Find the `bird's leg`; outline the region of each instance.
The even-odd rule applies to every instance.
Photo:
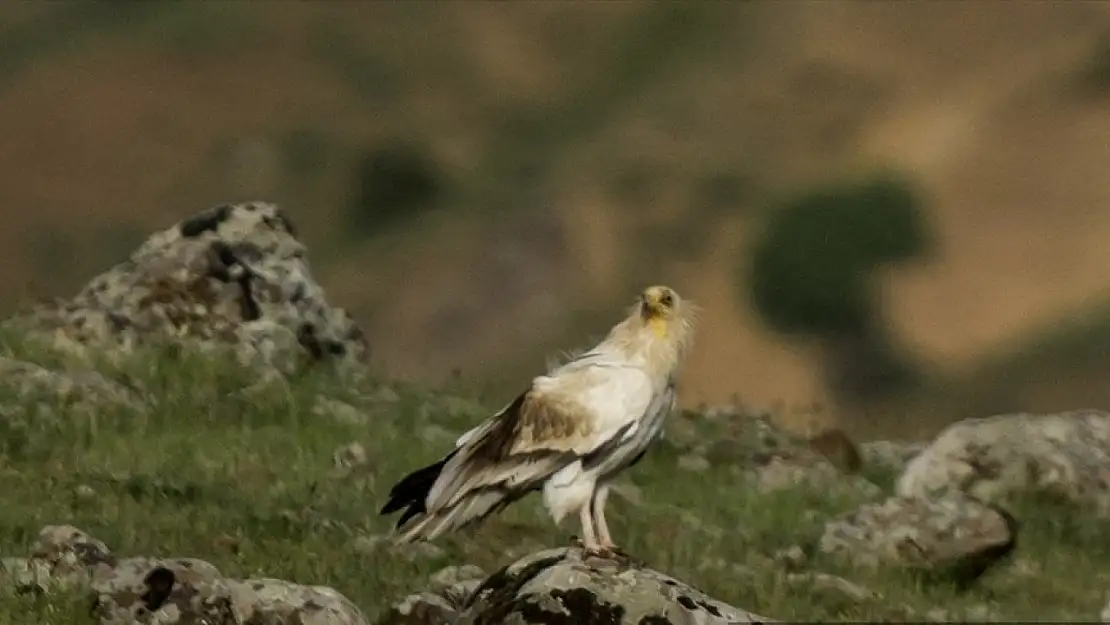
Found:
[[[605,508],[609,492],[609,486],[602,486],[595,491],[591,503],[592,512],[597,524],[600,547],[606,557],[621,559],[634,564],[633,559],[613,542],[605,516]]]
[[[602,486],[596,489],[591,502],[593,517],[595,521],[600,545],[603,549],[611,549],[615,548],[605,517],[604,510],[609,490],[608,486]]]
[[[581,541],[583,550],[589,554],[601,554],[602,550],[597,538],[591,515],[591,509],[590,502],[588,499],[580,510],[580,520],[583,535]]]

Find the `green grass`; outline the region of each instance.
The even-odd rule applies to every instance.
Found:
[[[73,524],[107,543],[117,555],[186,556],[206,559],[230,577],[266,576],[334,587],[357,603],[372,621],[389,603],[423,587],[429,575],[445,565],[475,563],[490,572],[529,551],[566,543],[574,523],[556,529],[541,510],[538,496],[529,497],[475,530],[438,541],[442,554],[413,561],[389,550],[368,554],[355,548],[357,538],[386,532],[391,520],[376,515],[389,487],[406,472],[439,456],[452,441],[448,435],[427,443],[423,434],[433,425],[455,434],[504,403],[501,397],[484,408],[466,399],[399,383],[389,385],[397,396],[383,399],[375,381],[341,384],[322,373],[248,393],[251,380],[243,371],[188,355],[137,358],[102,370],[145,389],[154,406],[145,412],[122,409],[81,410],[80,404],[0,392],[0,406],[31,407],[43,402],[50,412],[9,417],[0,430],[0,556],[23,556],[44,524]],[[922,616],[940,606],[957,616],[986,606],[1000,617],[1018,620],[1094,618],[1102,607],[1110,553],[1105,526],[1068,513],[1053,502],[1031,501],[1016,510],[1025,526],[1015,564],[1004,564],[966,593],[896,572],[854,570],[817,554],[804,569],[840,575],[883,595],[883,599],[861,603],[790,580],[784,568],[767,563],[779,549],[812,544],[826,519],[855,508],[863,499],[850,489],[827,492],[800,488],[772,494],[757,493],[727,464],[698,474],[675,469],[681,450],[662,444],[628,475],[644,496],[640,507],[613,496],[610,514],[614,532],[629,550],[654,567],[694,584],[718,598],[777,619],[854,621],[904,618],[906,605]],[[84,597],[0,596],[0,623],[91,623]],[[367,423],[357,424],[317,414],[313,409],[321,395],[359,407]],[[334,450],[354,441],[367,450],[368,464],[346,472],[335,469]],[[67,361],[24,342],[7,339],[3,352],[57,366]],[[706,437],[724,437],[726,428],[706,419],[697,426]],[[874,479],[888,487],[892,476],[874,475]],[[739,573],[733,565],[746,565],[754,574]],[[1067,513],[1068,525],[1055,522]]]

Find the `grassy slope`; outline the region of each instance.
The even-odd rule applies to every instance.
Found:
[[[455,432],[484,415],[480,406],[450,396],[394,385],[396,401],[373,401],[377,387],[343,388],[324,378],[303,379],[284,390],[246,396],[242,374],[197,361],[151,360],[127,364],[122,369],[157,393],[158,406],[147,415],[99,412],[95,421],[55,405],[60,421],[40,418],[25,429],[0,427],[0,488],[6,503],[0,510],[0,555],[22,556],[42,525],[68,523],[87,530],[122,555],[191,556],[209,560],[229,576],[267,576],[335,587],[360,605],[370,619],[389,602],[419,588],[430,573],[448,564],[475,563],[490,571],[508,562],[513,554],[564,543],[573,528],[556,529],[541,513],[536,497],[523,501],[470,535],[442,540],[442,555],[413,562],[391,552],[361,553],[353,546],[358,537],[385,532],[389,521],[375,515],[389,486],[405,472],[437,456],[452,440],[443,431],[435,444],[422,436],[432,424]],[[747,489],[728,466],[701,473],[678,471],[676,450],[661,446],[629,476],[645,495],[642,507],[613,498],[614,531],[634,554],[724,600],[779,619],[897,619],[906,605],[922,614],[939,605],[955,612],[985,605],[996,614],[1013,619],[1092,618],[1102,607],[1105,586],[1099,576],[1110,563],[1110,548],[1100,525],[1078,522],[1063,527],[1053,507],[1019,511],[1025,527],[1017,562],[989,574],[978,588],[962,595],[945,586],[926,586],[906,575],[849,571],[832,562],[816,561],[815,569],[840,574],[883,594],[881,601],[859,604],[786,582],[785,574],[759,562],[776,551],[815,536],[825,518],[858,505],[851,497],[801,491],[765,496]],[[47,599],[0,597],[0,622],[57,624],[88,622],[85,599]],[[358,426],[314,414],[312,407],[321,393],[362,407],[370,423]],[[344,477],[336,473],[332,457],[337,447],[357,441],[367,449],[369,463]],[[751,564],[757,573],[752,582],[713,561]],[[8,393],[0,403],[34,406],[36,398],[17,398]],[[77,497],[78,486],[92,487],[96,497]],[[875,476],[889,485],[892,476]],[[703,433],[715,435],[707,421]]]

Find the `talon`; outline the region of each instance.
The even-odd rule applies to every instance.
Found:
[[[638,564],[640,561],[629,554],[623,549],[615,545],[611,545],[603,548],[609,559],[623,562],[627,564]]]

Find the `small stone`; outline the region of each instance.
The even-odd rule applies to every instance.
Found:
[[[837,593],[854,602],[860,603],[882,599],[880,595],[860,585],[840,577],[824,573],[792,573],[787,576],[787,580],[792,583],[805,583],[817,590]]]
[[[924,615],[926,620],[930,622],[951,622],[948,610],[938,607],[928,610]]]
[[[805,552],[800,546],[796,545],[780,550],[774,553],[773,559],[777,564],[789,571],[795,571],[801,568],[805,563],[807,559]]]
[[[442,569],[433,574],[430,578],[430,590],[437,592],[441,592],[446,589],[462,582],[485,578],[487,575],[480,567],[470,564],[459,566],[449,566]]]
[[[710,468],[710,463],[704,456],[697,454],[686,454],[678,458],[678,467],[683,470],[694,472],[704,472]]]
[[[390,387],[384,385],[379,387],[368,396],[367,399],[372,402],[381,403],[394,403],[400,400],[400,397],[396,391]]]
[[[75,498],[79,501],[86,502],[95,500],[97,496],[97,492],[90,486],[86,484],[80,484],[74,488],[74,492]]]
[[[369,421],[368,416],[353,406],[344,402],[329,398],[321,397],[317,399],[312,412],[317,416],[333,418],[338,423],[345,425],[366,425]]]
[[[341,469],[348,469],[368,464],[368,457],[365,449],[359,442],[353,442],[337,449],[333,454],[333,461],[336,468]]]
[[[444,589],[441,594],[450,604],[460,609],[464,607],[472,595],[482,585],[485,580],[481,578],[458,582]]]

